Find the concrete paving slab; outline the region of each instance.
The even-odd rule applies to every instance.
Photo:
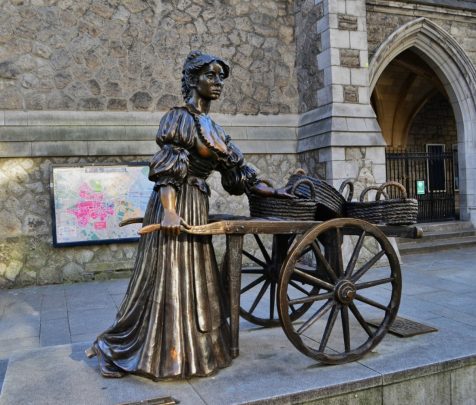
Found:
[[[42,304],[42,311],[55,310],[62,309],[66,310],[67,309],[66,302],[66,297],[64,296],[64,292],[61,293],[63,294],[51,295],[45,295]]]
[[[143,378],[130,376],[123,379],[104,379],[98,373],[96,359],[87,359],[84,354],[85,344],[73,345],[59,346],[32,351],[28,351],[12,356],[8,368],[0,401],[0,405],[51,405],[55,404],[98,405],[116,404],[167,396],[171,396],[180,400],[182,405],[199,405],[204,403],[187,381],[155,383]]]
[[[82,403],[107,405],[123,402],[122,385],[127,400],[136,400],[168,395],[175,389],[182,394],[176,398],[195,403],[239,403],[246,401],[257,403],[288,403],[310,401],[319,398],[349,393],[348,401],[358,400],[362,403],[373,403],[370,398],[391,398],[399,393],[405,383],[415,378],[422,380],[412,386],[412,398],[416,400],[422,383],[430,391],[439,392],[436,387],[447,384],[448,376],[430,375],[446,369],[451,374],[451,398],[470,398],[476,395],[474,383],[470,378],[476,371],[468,374],[458,370],[469,370],[476,367],[475,307],[476,301],[471,291],[476,280],[476,248],[408,256],[402,266],[404,285],[399,315],[439,328],[439,332],[403,339],[389,335],[370,353],[359,362],[340,366],[324,366],[301,354],[291,345],[280,328],[264,329],[244,320],[240,321],[240,335],[241,353],[230,368],[224,369],[214,377],[178,383],[155,383],[136,377],[128,377],[117,382],[102,379],[98,374],[95,361],[86,360],[81,350],[93,341],[97,335],[112,324],[127,287],[128,280],[122,280],[29,288],[0,292],[0,312],[5,309],[0,321],[0,334],[9,324],[3,321],[27,319],[32,316],[44,326],[51,326],[50,340],[38,336],[0,340],[0,369],[7,357],[12,360],[22,358],[18,350],[35,348],[32,358],[48,365],[46,372],[52,372],[53,376],[39,376],[40,364],[29,369],[28,360],[10,362],[6,374],[4,392],[9,392],[10,402],[4,402],[4,394],[0,398],[0,404],[32,403],[31,398],[37,399],[34,381],[43,393],[49,390],[39,385],[54,382],[49,388],[65,389],[57,382],[64,379],[68,391],[74,383],[70,381],[78,376],[77,382],[87,394],[79,393],[80,387],[72,388],[72,394],[78,395],[79,401],[74,398],[70,401],[63,392],[50,396],[50,404]],[[58,344],[54,340],[54,324],[60,325],[66,318],[69,322],[71,343],[82,342],[66,346],[54,346],[64,351],[56,354],[54,348],[45,355],[35,354],[41,345]],[[388,296],[388,288],[383,286],[369,292],[369,297],[380,299]],[[341,344],[342,336],[331,335],[329,346],[334,348]],[[30,402],[12,402],[17,389],[19,399],[27,401],[27,393],[21,393],[22,388],[31,393]],[[92,304],[91,308],[83,306],[85,296]],[[358,328],[351,327],[351,335],[360,333]],[[36,377],[31,379],[25,372],[31,370]],[[58,370],[51,370],[50,363],[58,364]],[[455,383],[465,377],[460,388]],[[393,384],[393,390],[381,384]],[[243,305],[250,305],[251,301],[244,300]],[[70,355],[64,347],[70,347]]]
[[[106,287],[107,292],[112,295],[119,294],[120,294],[124,295],[126,292],[128,284],[129,279],[124,279],[120,280],[114,280],[109,283]]]
[[[69,312],[69,320],[70,330],[72,335],[77,335],[81,334],[94,333],[98,334],[108,327],[114,322],[116,314],[116,306],[107,308],[89,309],[88,310]]]
[[[66,307],[64,307],[57,309],[53,309],[43,310],[41,311],[40,316],[41,321],[53,320],[65,318],[68,318],[68,312]]]
[[[0,343],[0,359],[7,359],[13,354],[17,351],[36,348],[40,348],[39,336],[36,337],[20,338],[1,340]]]
[[[8,365],[8,360],[0,360],[0,395],[2,390],[4,380]]]
[[[460,322],[476,327],[476,312],[472,316],[452,308],[441,307],[437,309],[430,311],[436,315],[445,317],[446,318],[458,320]]]
[[[40,342],[41,346],[45,346],[62,345],[71,343],[71,338],[68,319],[66,318],[62,318],[58,319],[46,320],[41,322],[40,337]]]
[[[445,330],[441,328],[438,332],[425,334],[403,339],[388,335],[374,350],[371,354],[361,359],[359,363],[366,366],[382,375],[384,384],[394,383],[443,370],[447,368],[455,367],[462,362],[476,363],[476,338]]]
[[[91,333],[81,334],[75,335],[71,335],[71,343],[83,343],[87,342],[90,344],[95,341],[96,337],[98,336],[99,332],[95,332]],[[102,329],[101,332],[103,331]]]
[[[0,342],[4,340],[16,339],[32,337],[38,337],[40,332],[40,317],[38,312],[37,315],[30,315],[14,316],[6,315],[2,318],[0,332]]]
[[[278,398],[281,403],[303,402],[317,394],[323,395],[331,395],[338,392],[342,394],[349,390],[356,390],[379,386],[381,382],[378,374],[367,368],[355,363],[338,366],[329,366],[320,364],[298,352],[290,343],[280,328],[244,332],[240,338],[241,343],[240,356],[234,360],[232,366],[219,372],[216,376],[206,379],[193,379],[189,382],[208,404],[236,404],[259,400]]]

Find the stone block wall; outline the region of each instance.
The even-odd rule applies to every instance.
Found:
[[[247,0],[208,1],[198,0],[132,0],[128,1],[84,0],[5,0],[0,3],[0,109],[13,110],[150,111],[165,110],[180,102],[180,80],[183,61],[190,50],[199,49],[216,54],[228,60],[232,67],[233,80],[227,81],[222,102],[216,108],[222,113],[267,114],[297,112],[297,90],[295,68],[293,0],[263,0],[258,2]]]
[[[0,287],[15,287],[28,285],[83,281],[121,276],[132,269],[136,253],[137,243],[80,246],[76,247],[52,247],[52,209],[50,197],[50,168],[52,164],[105,163],[117,163],[147,161],[149,156],[99,157],[18,158],[0,159],[0,183],[2,190],[6,190],[7,198],[0,198]],[[247,161],[256,168],[262,177],[274,180],[278,186],[282,184],[291,172],[295,170],[297,164],[295,156],[282,154],[269,155],[256,154],[246,156]],[[213,175],[209,181],[212,191],[210,213],[234,213],[238,215],[247,215],[249,211],[246,197],[229,196],[222,188],[219,175]],[[216,248],[219,257],[224,249],[224,241],[219,239]]]
[[[445,96],[439,94],[431,99],[430,99],[414,119],[409,130],[407,146],[414,147],[424,148],[426,144],[446,144],[446,151],[451,151],[454,144],[457,144],[457,133],[456,124],[452,107]]]
[[[437,24],[455,38],[459,44],[465,51],[474,64],[476,64],[476,4],[467,3],[465,9],[458,8],[458,3],[464,3],[459,1],[452,1],[438,2],[441,4],[428,4],[433,2],[426,2],[427,4],[419,4],[422,2],[402,1],[370,0],[366,1],[367,15],[367,29],[369,53],[370,57],[374,54],[379,45],[394,31],[400,26],[419,17],[425,17]],[[442,3],[446,3],[449,7],[445,7]]]

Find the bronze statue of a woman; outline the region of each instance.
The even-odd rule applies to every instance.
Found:
[[[89,356],[97,355],[101,372],[104,377],[121,377],[127,373],[142,375],[155,380],[167,378],[186,378],[194,376],[208,376],[231,363],[229,327],[224,310],[224,296],[211,239],[180,233],[180,224],[199,225],[208,223],[209,199],[210,191],[206,179],[214,169],[221,173],[223,187],[231,194],[239,195],[245,192],[254,192],[264,196],[275,195],[285,197],[289,196],[284,189],[274,189],[259,180],[254,170],[245,164],[241,153],[222,129],[208,115],[211,101],[220,98],[224,81],[229,76],[229,66],[222,58],[193,51],[188,56],[183,67],[182,88],[185,105],[171,109],[161,120],[156,140],[161,149],[151,160],[149,178],[155,185],[144,218],[144,225],[160,223],[163,230],[141,236],[134,271],[114,324],[99,336],[87,352]]]

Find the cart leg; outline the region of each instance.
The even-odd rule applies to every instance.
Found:
[[[231,342],[230,353],[233,358],[236,358],[239,354],[239,319],[240,299],[241,277],[242,252],[243,242],[243,235],[226,235],[226,245],[228,264],[227,268],[229,277],[230,309]]]

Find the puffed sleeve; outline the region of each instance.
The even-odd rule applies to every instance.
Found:
[[[229,137],[227,142],[230,153],[228,160],[222,164],[220,168],[221,178],[223,188],[229,193],[233,195],[240,195],[244,193],[248,193],[253,186],[260,181],[255,170],[251,167],[245,164],[243,156],[241,152],[233,143],[229,142]]]
[[[154,181],[157,187],[171,185],[177,189],[181,186],[187,174],[189,159],[189,149],[193,146],[194,136],[194,123],[193,118],[185,109],[179,108],[174,108],[164,115],[160,123],[156,139],[157,144],[162,148],[154,155],[150,163],[149,180]]]

